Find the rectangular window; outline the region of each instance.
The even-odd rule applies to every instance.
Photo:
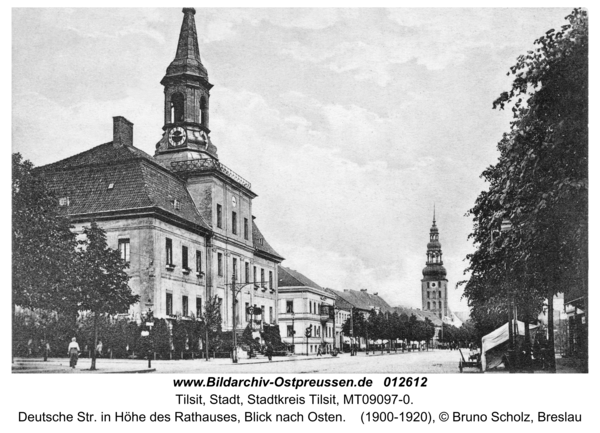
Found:
[[[126,263],[130,263],[130,240],[128,239],[119,239],[118,242],[118,249],[120,253],[121,257]]]
[[[273,272],[271,271],[269,271],[269,289],[273,289]]]
[[[312,301],[309,301],[309,313],[312,314]]]
[[[237,234],[237,214],[236,212],[232,212],[232,232],[233,234]]]
[[[166,264],[170,266],[173,266],[173,256],[172,241],[170,238],[166,238]]]
[[[293,300],[287,300],[286,303],[286,313],[293,313],[294,311],[293,304]]]
[[[261,286],[264,286],[265,278],[265,276],[264,269],[261,269]]]
[[[182,296],[182,315],[185,317],[189,316],[188,315],[188,296]]]
[[[247,218],[244,218],[244,239],[248,240],[249,239],[249,235],[248,220]]]
[[[217,204],[217,226],[218,228],[222,228],[222,206],[219,204]]]
[[[430,299],[430,292],[427,292],[427,298]]]
[[[170,293],[166,293],[166,314],[168,315],[172,315],[173,313],[173,309],[172,294]]]
[[[223,257],[222,253],[218,253],[217,256],[218,274],[218,276],[223,276]]]
[[[291,325],[287,325],[287,337],[293,337],[294,333],[293,332],[293,326]]]
[[[253,268],[253,278],[254,278],[253,282],[256,284],[258,280],[257,279],[257,268],[255,265]]]
[[[261,321],[263,321],[264,322],[266,317],[265,316],[265,309],[264,305],[261,305]]]
[[[273,308],[271,305],[269,308],[269,323],[273,323]]]
[[[196,317],[202,317],[203,313],[202,312],[202,298],[198,297],[196,299]]]
[[[237,263],[237,258],[233,258],[233,262],[232,271],[233,280],[236,281],[238,280]]]
[[[196,253],[196,271],[198,272],[202,272],[202,257],[201,252],[197,250]]]
[[[247,261],[245,264],[245,282],[248,283],[250,282],[250,265]]]
[[[188,262],[188,249],[186,246],[182,246],[182,267],[185,271],[185,269],[189,269]]]
[[[245,311],[246,323],[249,323],[251,320],[250,312],[249,310],[250,306],[249,302],[246,302],[245,305]]]

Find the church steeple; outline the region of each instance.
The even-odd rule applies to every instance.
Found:
[[[447,287],[446,270],[443,265],[441,244],[439,241],[439,231],[436,222],[435,206],[434,204],[433,220],[429,235],[430,239],[427,245],[426,260],[426,265],[422,272],[423,276],[422,283],[422,300],[423,310],[435,312],[441,318],[448,316],[447,295]]]
[[[183,8],[184,16],[180,31],[175,58],[169,65],[161,82],[164,87],[165,96],[163,138],[157,143],[155,156],[162,160],[200,159],[205,158],[218,159],[216,147],[211,143],[209,124],[209,107],[210,91],[213,86],[208,80],[208,73],[201,61],[197,34],[194,17],[196,9],[190,8]]]

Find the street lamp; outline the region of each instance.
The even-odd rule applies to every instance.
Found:
[[[311,337],[312,333],[312,324],[305,328],[306,346],[306,356],[310,355],[309,354],[308,348],[309,344],[309,337]]]
[[[251,285],[255,285],[260,284],[254,281],[241,284],[239,288],[236,287],[236,276],[233,272],[232,277],[231,289],[232,295],[232,340],[233,344],[232,353],[232,363],[238,363],[237,352],[237,347],[236,324],[236,310],[237,296],[246,286]],[[263,286],[266,282],[262,281],[259,283]]]
[[[141,336],[144,337],[148,337],[147,344],[148,342],[148,349],[147,347],[148,355],[147,353],[148,363],[148,367],[150,370],[151,366],[151,342],[149,338],[152,327],[154,325],[153,320],[153,314],[151,309],[148,309],[148,311],[146,317],[146,322],[145,324],[148,329],[149,330],[145,330],[141,331]]]

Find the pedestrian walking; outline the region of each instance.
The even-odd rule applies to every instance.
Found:
[[[68,355],[70,359],[70,364],[71,368],[75,368],[80,350],[80,348],[77,342],[75,337],[73,337],[71,342],[69,343],[68,350]]]
[[[266,350],[266,354],[267,356],[269,361],[273,360],[272,359],[273,353],[273,348],[270,342],[269,344],[268,342]]]

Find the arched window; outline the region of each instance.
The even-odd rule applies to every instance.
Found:
[[[184,121],[184,96],[180,93],[175,93],[171,95],[171,123],[181,122]]]
[[[200,118],[201,116],[200,122],[202,125],[208,127],[208,105],[207,100],[205,96],[202,96],[200,102]]]
[[[430,303],[428,300],[427,304],[427,308],[429,311],[430,307]]]
[[[439,309],[442,309],[442,303],[443,302],[439,301]]]

